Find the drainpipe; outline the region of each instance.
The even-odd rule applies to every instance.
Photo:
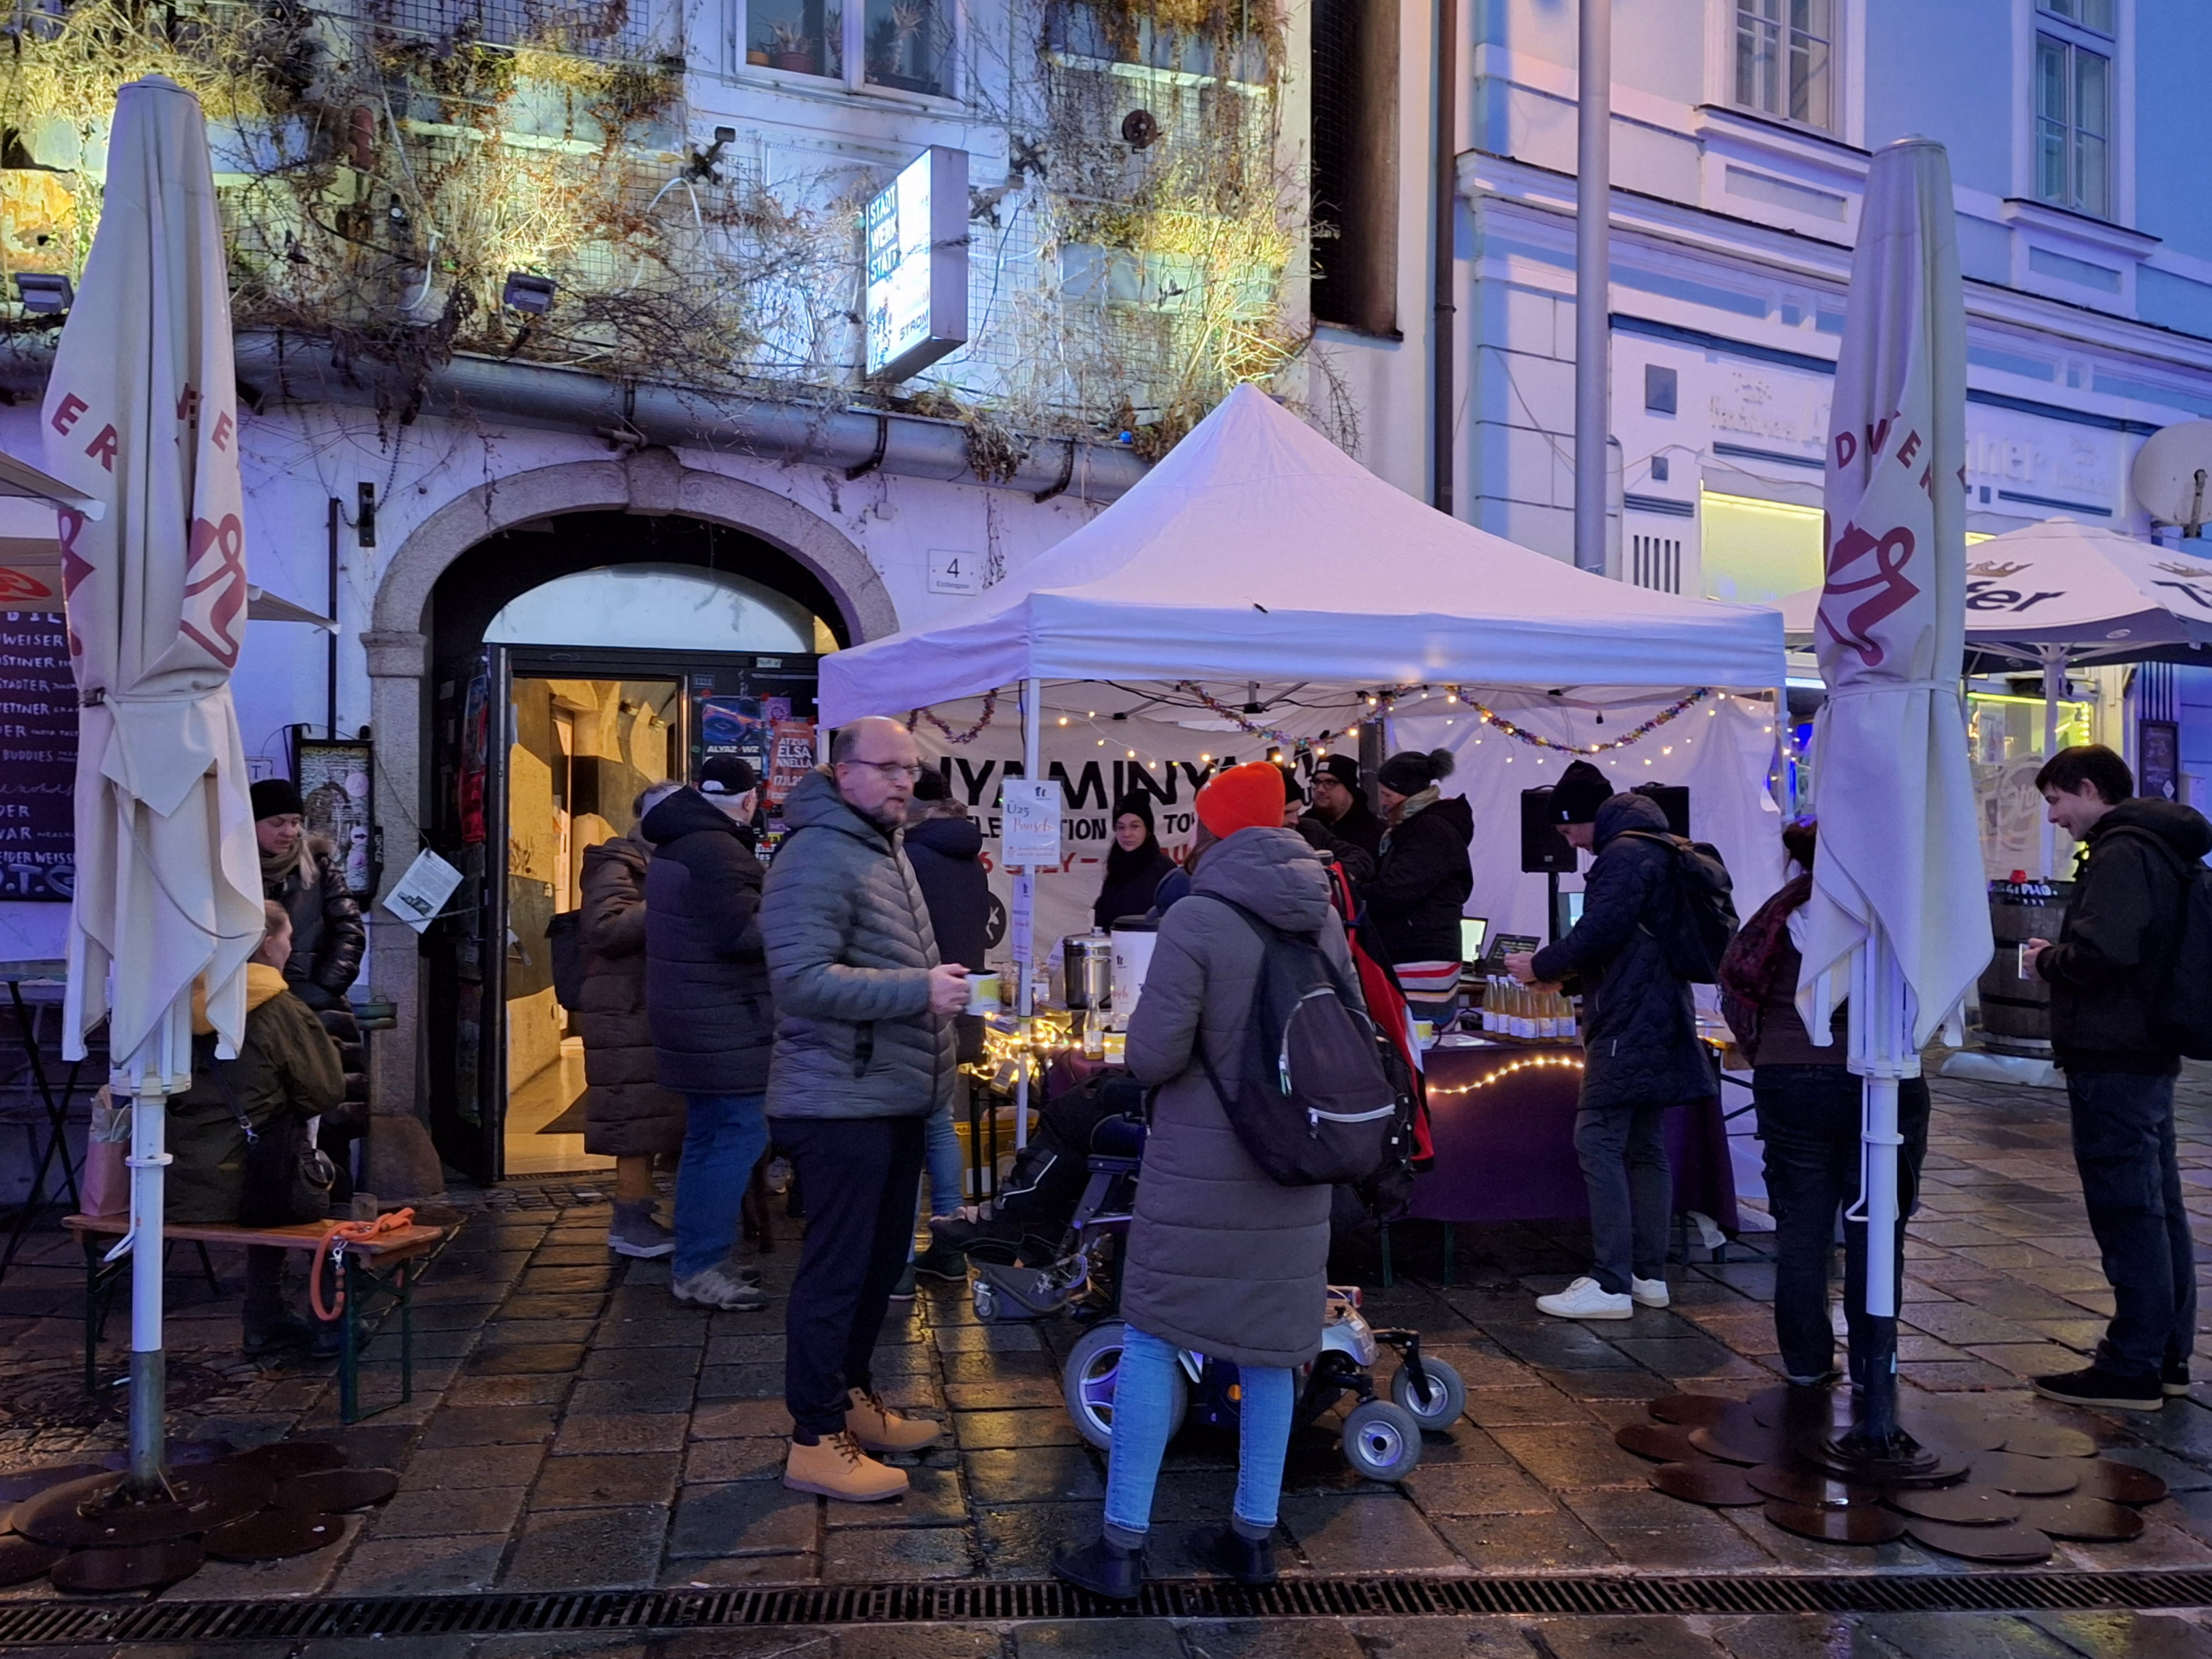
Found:
[[[1609,431],[1609,167],[1611,0],[1579,0],[1576,297],[1574,563],[1580,569],[1603,574],[1607,566],[1607,441]]]
[[[1456,134],[1456,10],[1461,0],[1437,0],[1436,30],[1436,72],[1432,245],[1431,506],[1447,514],[1454,514],[1455,311],[1454,306]]]

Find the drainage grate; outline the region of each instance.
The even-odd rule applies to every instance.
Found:
[[[204,1643],[617,1630],[992,1622],[1138,1617],[1266,1619],[1352,1617],[1419,1618],[1474,1614],[1746,1613],[2127,1610],[2212,1605],[2212,1571],[1768,1577],[1307,1577],[1258,1590],[1210,1581],[1156,1582],[1133,1609],[1101,1601],[1050,1581],[774,1588],[726,1591],[626,1591],[270,1601],[71,1603],[46,1601],[0,1607],[0,1646],[95,1643]]]

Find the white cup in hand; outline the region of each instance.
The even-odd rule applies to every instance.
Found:
[[[929,1006],[932,1012],[940,1017],[950,1018],[964,1012],[969,1000],[967,969],[960,963],[945,963],[929,969]]]

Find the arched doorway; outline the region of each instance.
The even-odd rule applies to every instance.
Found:
[[[483,1181],[513,1173],[583,1167],[580,1109],[562,1121],[580,1085],[580,1060],[552,992],[546,921],[574,906],[584,848],[634,829],[629,805],[643,782],[689,773],[705,752],[732,748],[766,759],[777,718],[809,724],[817,655],[896,627],[888,597],[867,559],[834,526],[774,493],[647,452],[622,460],[550,468],[484,486],[432,516],[403,546],[380,583],[368,653],[385,821],[397,827],[385,879],[402,873],[419,842],[463,871],[463,884],[421,938],[399,927],[376,929],[374,969],[402,1013],[375,1057],[370,1180],[380,1193],[434,1191],[438,1158]]]

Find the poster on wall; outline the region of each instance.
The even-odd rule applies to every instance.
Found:
[[[700,760],[720,755],[733,755],[745,759],[763,778],[771,773],[775,721],[789,716],[789,699],[720,695],[699,698]]]
[[[342,870],[348,891],[359,900],[374,897],[374,875],[371,745],[366,741],[336,741],[301,738],[297,744],[295,781],[301,797],[307,832],[328,840]]]
[[[73,894],[75,872],[72,793],[76,769],[78,719],[77,696],[69,658],[64,617],[56,611],[0,611],[0,899],[67,902]]]
[[[2179,799],[2179,730],[2178,722],[2145,719],[2138,724],[2137,783],[2139,795],[2170,801]]]
[[[781,718],[773,722],[773,762],[767,774],[765,804],[769,815],[778,814],[788,795],[816,763],[816,740],[814,722]]]

